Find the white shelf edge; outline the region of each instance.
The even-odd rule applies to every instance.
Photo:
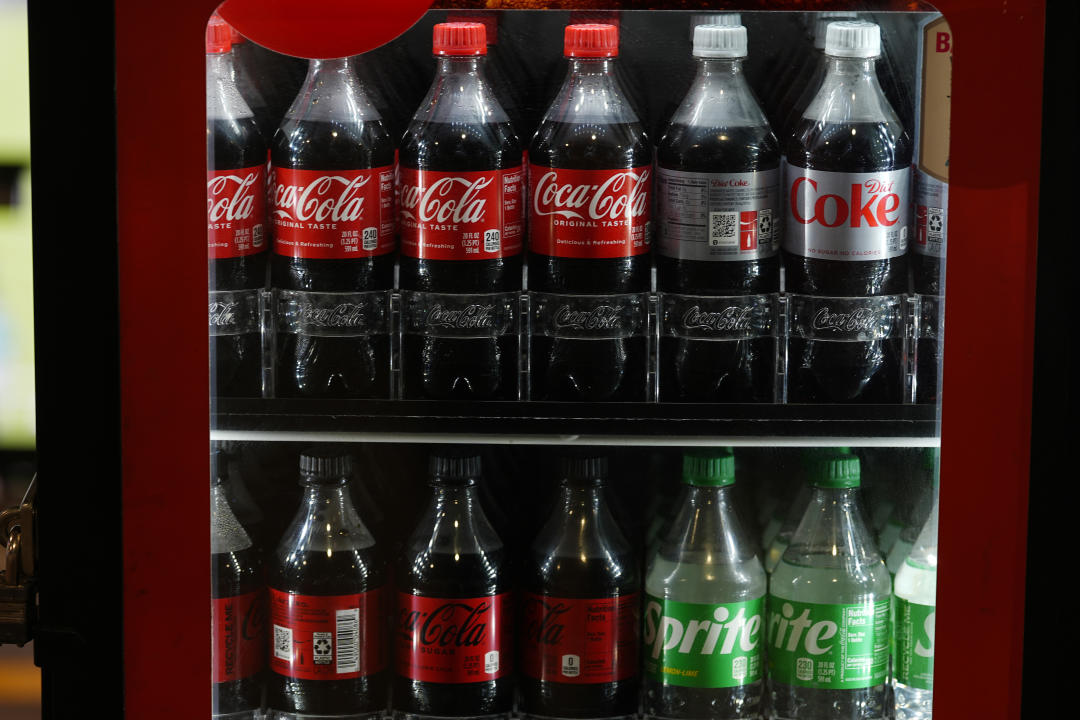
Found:
[[[940,437],[869,437],[835,436],[828,437],[806,436],[771,437],[755,436],[674,436],[514,434],[431,433],[350,432],[210,430],[210,441],[333,443],[399,443],[517,445],[582,445],[667,447],[710,446],[765,447],[827,447],[844,446],[867,447],[940,447]]]

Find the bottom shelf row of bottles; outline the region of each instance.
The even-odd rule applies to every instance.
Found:
[[[472,718],[518,715],[551,718],[929,718],[932,702],[937,550],[937,450],[904,448],[716,449],[677,450],[626,448],[610,455],[599,449],[518,448],[378,445],[302,448],[284,444],[221,444],[211,453],[213,715],[228,718],[407,717]]]

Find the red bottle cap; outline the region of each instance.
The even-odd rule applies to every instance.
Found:
[[[578,24],[567,26],[565,32],[564,55],[568,57],[583,57],[587,58],[614,57],[618,56],[618,27],[608,24]]]
[[[486,38],[485,27],[482,23],[470,22],[451,22],[435,24],[433,31],[433,54],[440,56],[474,56],[486,54]]]
[[[465,23],[479,23],[484,25],[486,30],[486,44],[490,46],[497,44],[498,23],[497,18],[494,12],[464,12],[460,13],[454,13],[450,16],[452,22]]]
[[[217,54],[226,53],[231,50],[232,42],[232,29],[219,15],[215,14],[211,16],[207,25],[206,42],[206,52],[209,54]]]

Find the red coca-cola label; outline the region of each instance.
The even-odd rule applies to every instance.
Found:
[[[283,592],[270,588],[270,614],[273,634],[270,661],[271,670],[281,675],[302,680],[337,680],[361,677],[381,671],[385,666],[382,625],[383,609],[381,589],[358,594],[327,596],[305,595]]]
[[[523,617],[522,670],[528,676],[540,680],[576,684],[607,683],[631,677],[637,673],[639,658],[639,599],[636,593],[619,597],[594,599],[562,598],[527,593],[524,597]]]
[[[510,592],[476,598],[432,598],[399,593],[397,640],[397,671],[399,675],[423,682],[467,683],[493,680],[509,674],[512,669],[512,598]]]
[[[211,599],[212,655],[212,675],[214,683],[232,682],[254,676],[266,666],[266,598],[262,590],[240,595]]]
[[[210,259],[234,258],[253,254],[265,250],[264,224],[266,219],[266,169],[264,165],[258,165],[249,168],[207,171],[208,228],[208,254]]]
[[[393,222],[394,178],[392,165],[368,169],[333,171],[274,168],[272,182],[272,213],[274,229],[274,252],[289,257],[317,259],[352,259],[386,254],[394,250]]]
[[[649,225],[651,215],[652,167],[648,166],[624,169],[584,170],[552,168],[531,164],[529,177],[530,217],[530,249],[534,252],[551,256],[581,258],[609,258],[626,257],[646,253],[650,248]]]
[[[410,257],[443,260],[483,260],[516,255],[522,251],[522,183],[524,175],[522,168],[465,172],[440,172],[401,167],[399,171],[399,224],[402,254]]]

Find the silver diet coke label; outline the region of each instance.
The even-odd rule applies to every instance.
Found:
[[[740,173],[704,173],[680,171],[659,167],[657,171],[657,212],[659,224],[659,253],[670,258],[703,261],[742,261],[763,259],[774,256],[779,244],[777,231],[780,169]]]
[[[853,173],[812,170],[785,163],[786,215],[784,248],[787,252],[811,258],[844,261],[866,261],[886,259],[903,255],[907,252],[910,220],[910,168],[868,173]]]

